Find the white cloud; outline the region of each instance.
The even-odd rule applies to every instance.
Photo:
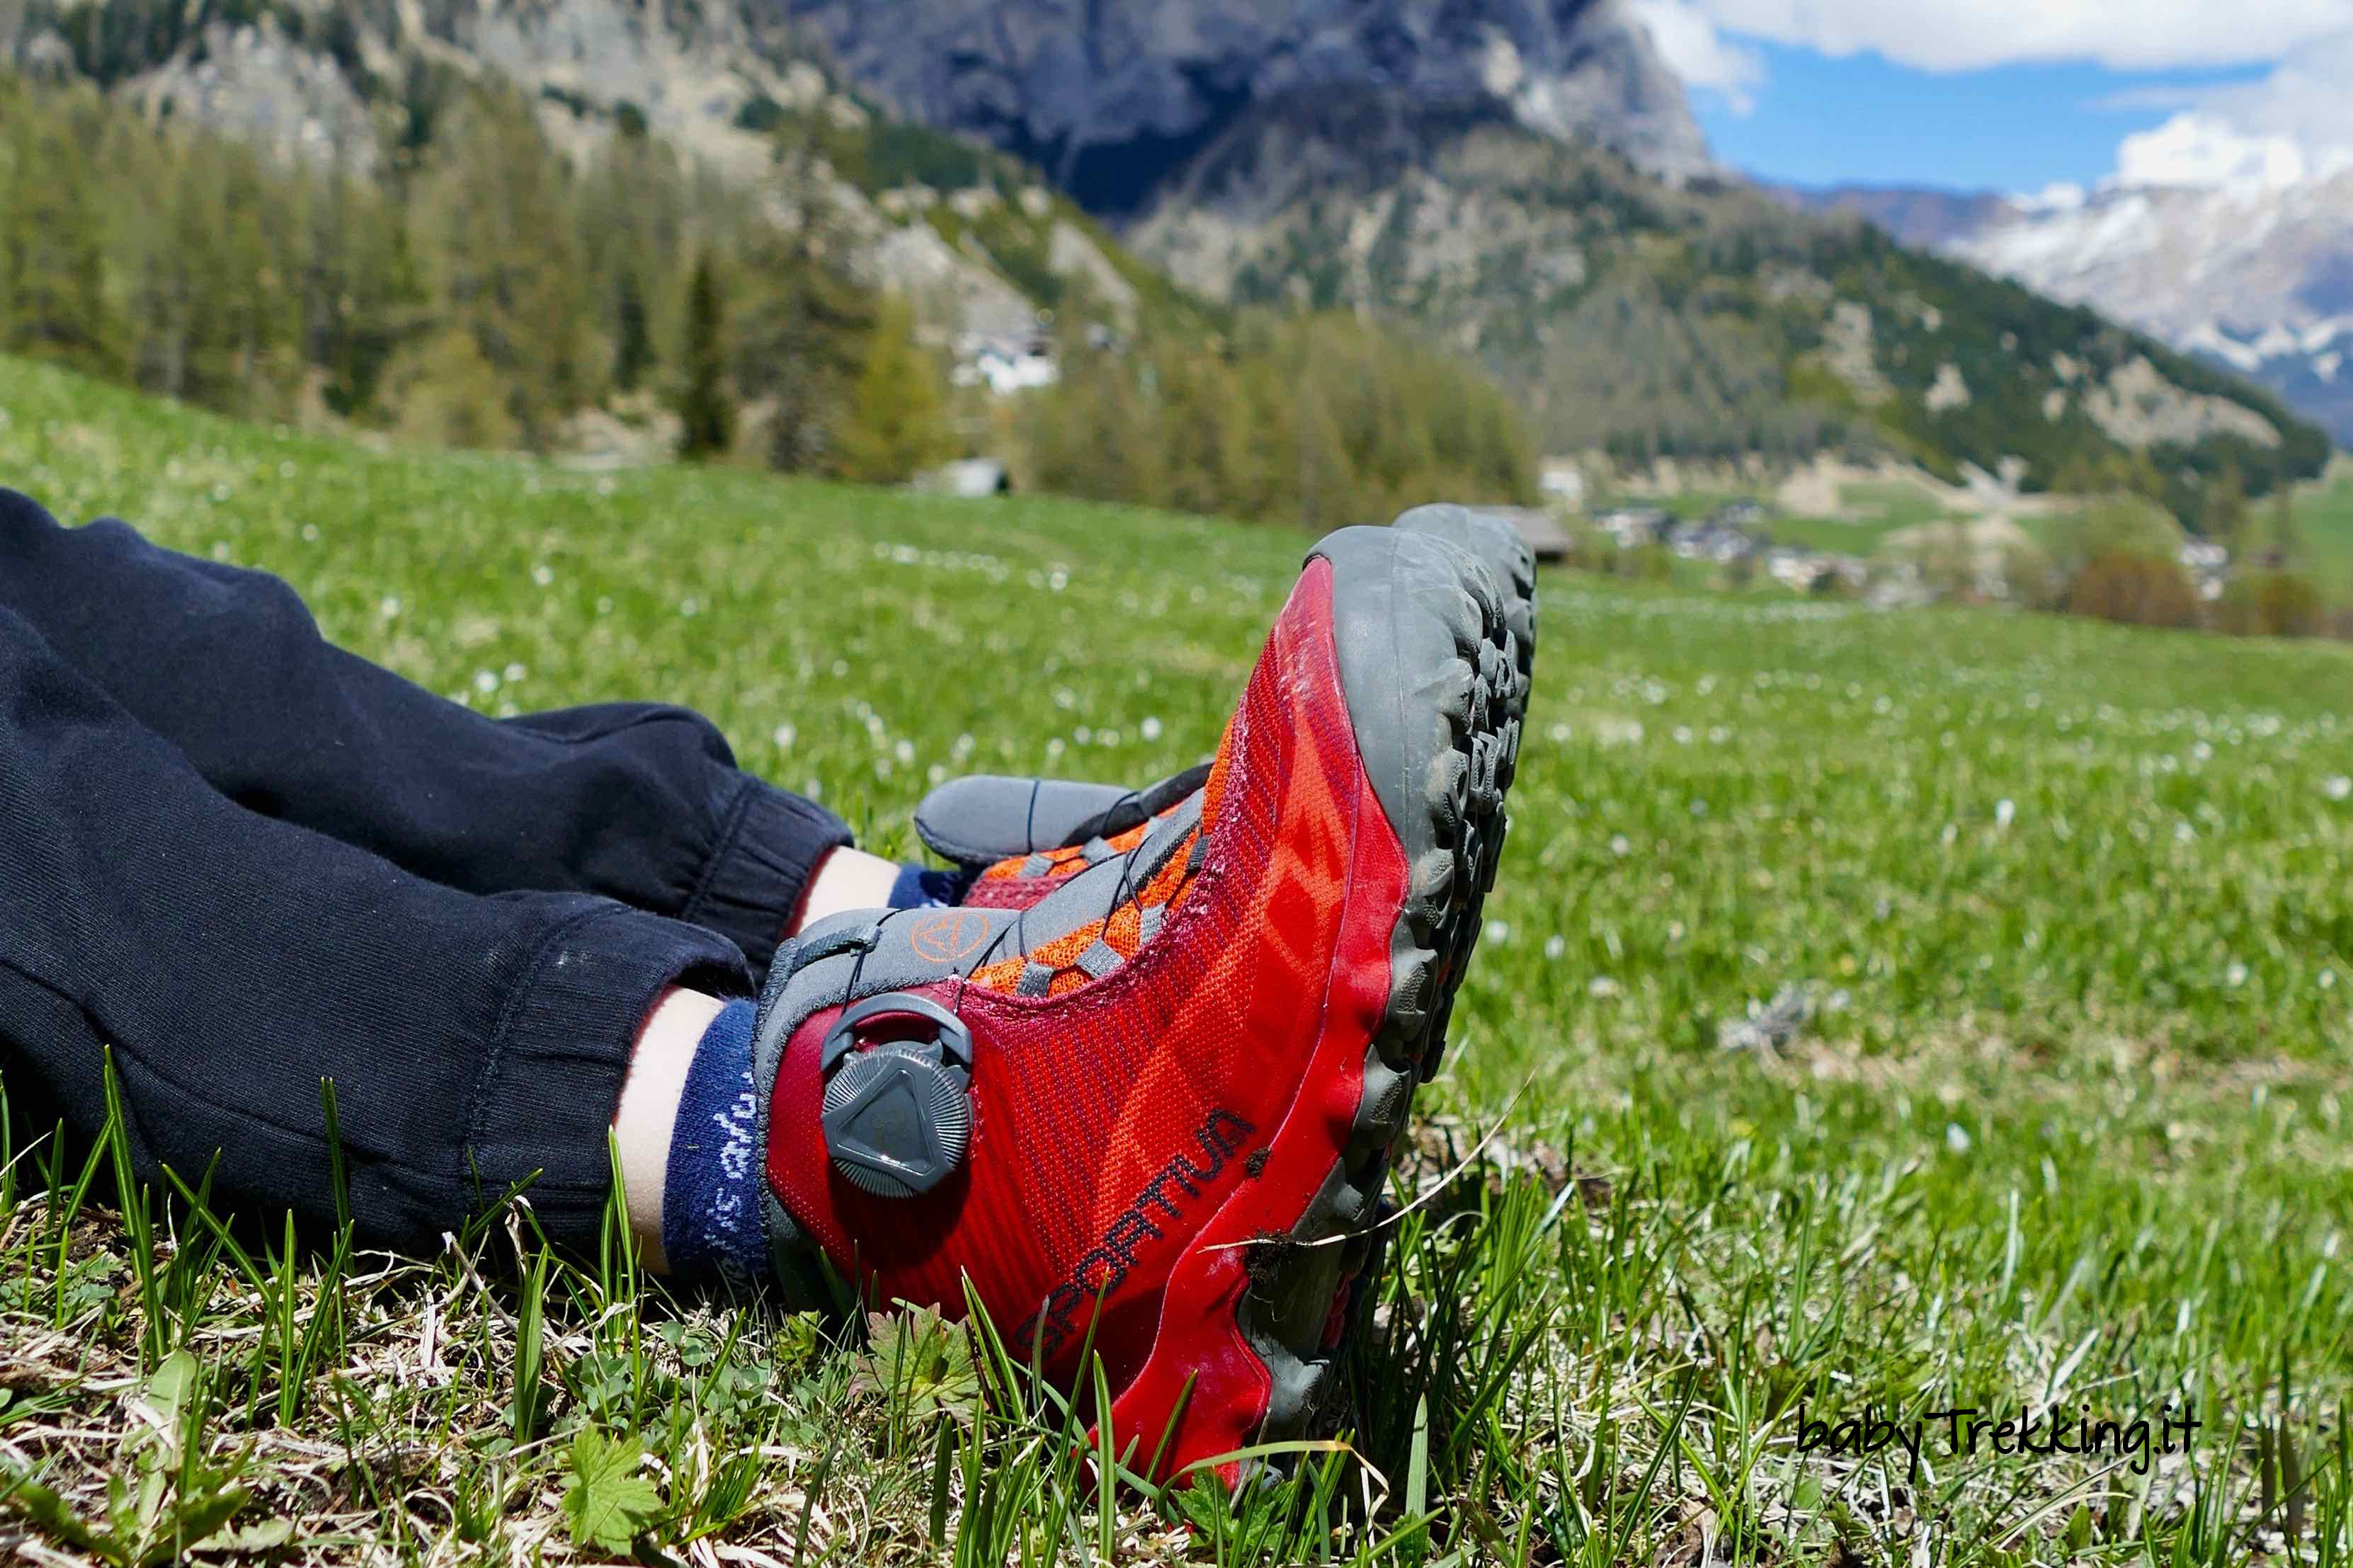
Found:
[[[2353,168],[2353,100],[2343,85],[2353,77],[2353,33],[2346,33],[2299,50],[2261,80],[2203,90],[2195,102],[2154,129],[2126,137],[2118,149],[2117,184],[2219,186],[2232,184],[2286,185]]]
[[[2225,121],[2198,110],[2177,114],[2155,129],[2126,137],[2119,148],[2116,181],[2121,184],[2211,186],[2234,184],[2274,187],[2295,184],[2312,176],[2320,161],[2292,138],[2275,134],[2247,134]]]
[[[1631,0],[1630,10],[1648,30],[1662,60],[1690,88],[1719,94],[1735,112],[1745,115],[1754,108],[1757,90],[1765,79],[1764,63],[1756,51],[1727,39],[1710,20],[1700,0]]]
[[[2353,5],[2347,0],[1641,0],[1637,9],[1684,11],[1722,46],[1721,33],[1729,32],[1815,49],[1835,57],[1871,49],[1897,63],[1939,72],[2028,62],[2084,59],[2118,69],[2232,66],[2269,61],[2353,26]]]

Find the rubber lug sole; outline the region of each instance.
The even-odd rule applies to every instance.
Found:
[[[1413,509],[1397,519],[1394,528],[1444,540],[1477,557],[1489,571],[1499,595],[1506,636],[1502,647],[1481,667],[1492,691],[1503,703],[1504,718],[1493,756],[1494,789],[1507,792],[1515,776],[1530,694],[1536,643],[1537,616],[1535,555],[1514,527],[1501,519],[1456,504],[1437,504]],[[1457,984],[1470,960],[1471,951],[1482,922],[1484,896],[1494,886],[1509,820],[1499,813],[1477,856],[1477,890],[1471,918],[1463,922],[1447,956],[1447,967]],[[1436,1005],[1429,1053],[1420,1065],[1424,1079],[1434,1076],[1441,1061],[1451,1019],[1454,986],[1449,984]]]

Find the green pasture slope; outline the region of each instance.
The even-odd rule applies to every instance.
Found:
[[[39,1475],[14,1501],[52,1544],[83,1528],[119,1542],[290,1521],[287,1553],[311,1560],[654,1562],[1082,1561],[1964,1563],[2346,1562],[2353,1530],[2345,1405],[2353,1368],[2353,649],[2133,633],[2066,619],[1671,594],[1547,575],[1535,709],[1504,873],[1443,1076],[1426,1091],[1383,1310],[1390,1338],[1352,1365],[1355,1458],[1324,1452],[1237,1500],[1088,1488],[1049,1402],[976,1395],[958,1341],[847,1342],[761,1310],[666,1302],[616,1263],[524,1265],[500,1224],[440,1259],[236,1263],[198,1244],[152,1269],[100,1209],[68,1235],[22,1159],[0,1257],[0,1465]],[[0,478],[75,520],[120,511],[176,547],[283,574],[343,642],[482,710],[657,697],[705,709],[758,772],[824,797],[886,852],[909,849],[908,812],[932,780],[972,769],[1156,777],[1208,752],[1306,542],[1291,531],[1033,499],[971,504],[680,468],[596,476],[512,460],[392,456],[203,418],[19,363],[0,363]],[[2074,1424],[2193,1411],[2201,1426],[2173,1457],[2024,1455],[1989,1426],[1970,1453],[1931,1419],[1924,1449],[1841,1457],[1799,1441],[1851,1416],[1977,1407],[1994,1420],[2055,1405]],[[131,1430],[142,1386],[196,1436],[194,1471]],[[154,1510],[105,1523],[107,1475],[153,1475]]]
[[[2297,489],[2295,517],[2307,567],[2328,599],[2337,603],[2353,602],[2353,471],[2339,470],[2321,481]]]

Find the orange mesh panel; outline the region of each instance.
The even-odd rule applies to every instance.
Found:
[[[1116,908],[1105,924],[1086,926],[1032,950],[1029,954],[999,961],[975,972],[969,984],[984,990],[1014,993],[1022,975],[1033,963],[1058,970],[1048,994],[1060,996],[1089,977],[1074,967],[1077,958],[1100,940],[1125,959],[1133,958],[1142,944],[1142,911],[1147,908],[1174,904],[1190,883],[1189,855],[1201,832],[1197,826],[1153,877]]]

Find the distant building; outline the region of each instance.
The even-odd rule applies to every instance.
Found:
[[[1766,542],[1744,529],[1712,517],[1704,521],[1685,521],[1672,526],[1667,541],[1676,554],[1684,559],[1727,564],[1752,557],[1763,549]]]
[[[1566,559],[1572,549],[1572,541],[1561,525],[1548,511],[1534,508],[1478,508],[1484,514],[1511,523],[1539,562],[1558,562]]]
[[[1059,367],[1050,353],[1050,345],[1042,338],[976,337],[970,335],[958,345],[958,361],[950,378],[959,387],[985,385],[999,396],[1056,384],[1060,378]]]
[[[1767,576],[1792,591],[1811,594],[1862,590],[1871,582],[1867,563],[1853,556],[1778,546],[1764,554],[1764,566]]]
[[[954,461],[916,478],[913,488],[921,491],[965,499],[976,499],[1010,494],[1013,487],[1004,463],[987,458]]]
[[[1658,507],[1617,508],[1596,518],[1596,526],[1610,536],[1620,549],[1633,549],[1663,542],[1674,522],[1672,514]]]
[[[1773,509],[1766,503],[1751,498],[1740,498],[1722,505],[1710,514],[1707,521],[1720,527],[1748,530],[1759,527],[1774,515]]]
[[[2220,543],[2195,538],[2186,539],[2180,549],[2179,562],[2192,580],[2201,599],[2210,602],[2219,601],[2224,594],[2231,574],[2232,562],[2228,548]]]
[[[1540,471],[1539,489],[1547,500],[1574,510],[1582,510],[1588,498],[1588,486],[1582,471],[1572,463],[1556,461],[1544,464]]]

